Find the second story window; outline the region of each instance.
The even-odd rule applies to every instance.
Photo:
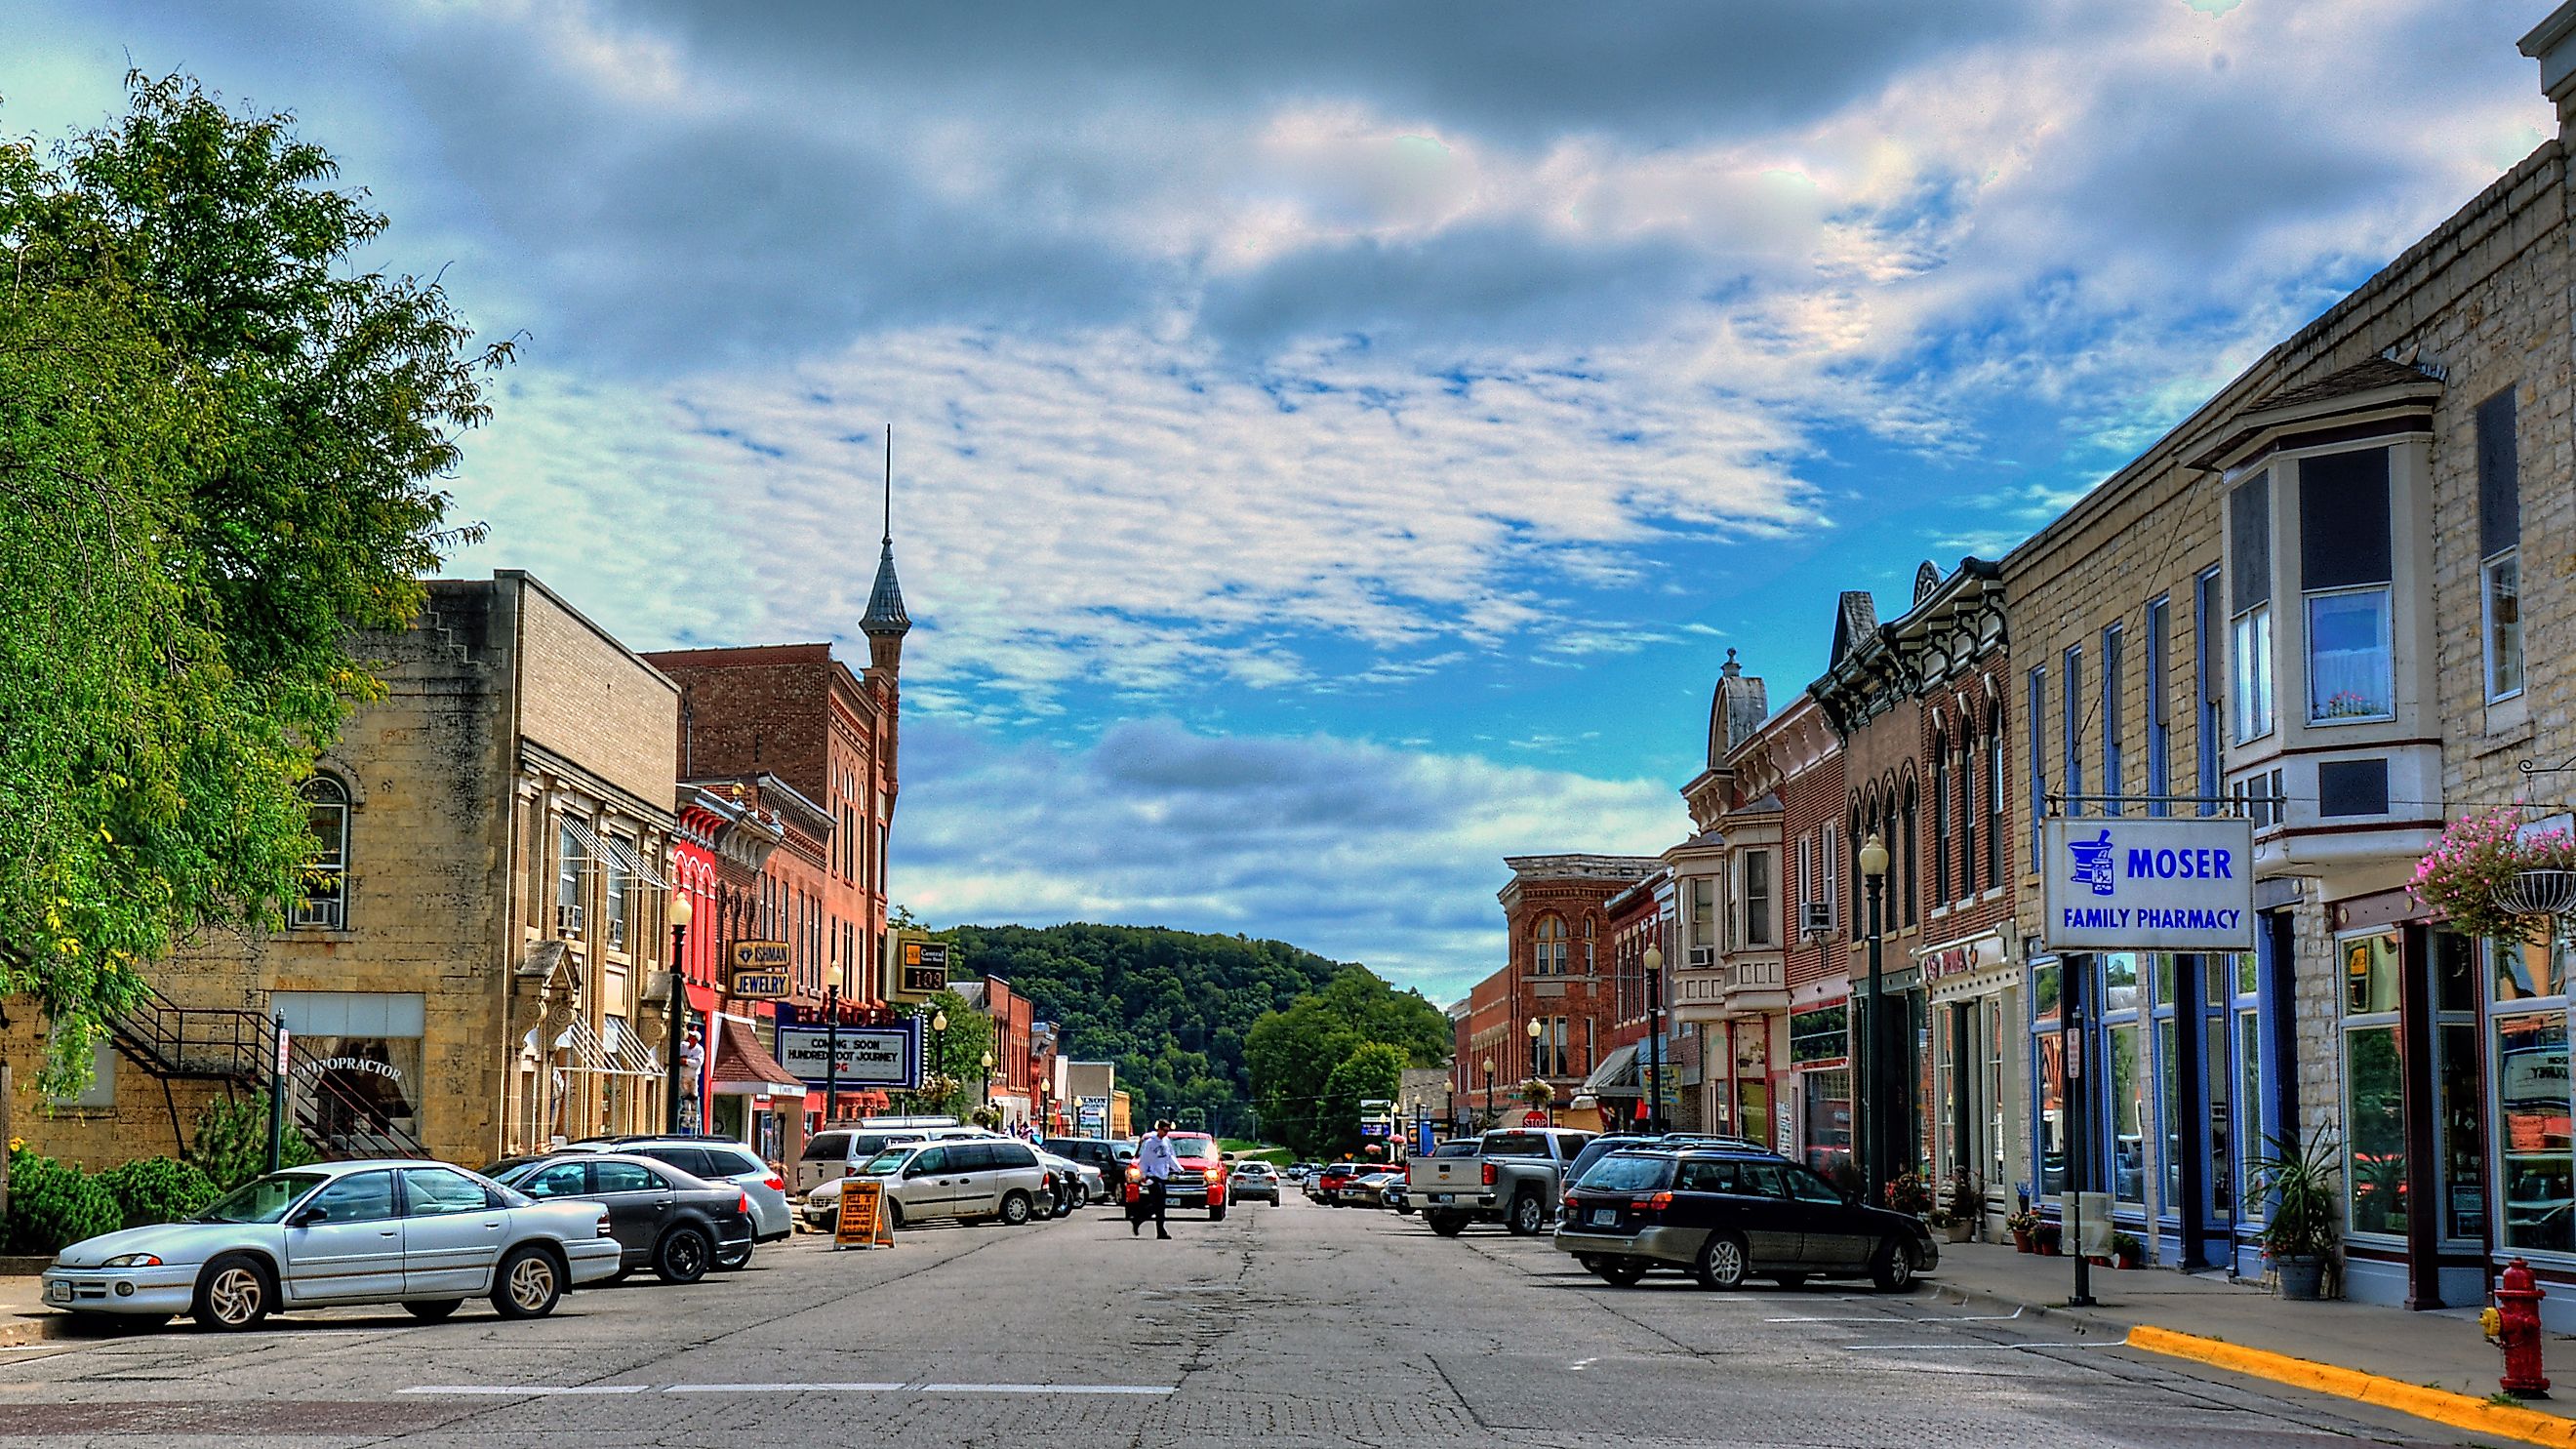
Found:
[[[2490,703],[2520,694],[2524,688],[2523,637],[2519,609],[2519,483],[2514,392],[2509,388],[2481,404],[2477,412],[2477,452],[2479,483],[2482,618],[2487,694]]]
[[[2271,596],[2271,540],[2269,476],[2266,472],[2236,486],[2230,494],[2230,541],[2229,590],[2231,597],[2233,740],[2240,744],[2268,735],[2273,729],[2274,708]]]
[[[2299,496],[2301,588],[2306,612],[2308,717],[2311,723],[2382,719],[2393,716],[2392,599],[2393,566],[2388,449],[2375,448],[2308,458],[2301,462]]]
[[[1564,975],[1567,968],[1569,938],[1566,924],[1561,917],[1552,914],[1541,916],[1535,925],[1533,933],[1533,973],[1541,975]]]
[[[632,881],[617,857],[622,853],[625,859],[636,858],[633,842],[622,837],[610,837],[612,860],[607,864],[604,882],[605,892],[604,912],[606,916],[605,929],[608,947],[617,950],[626,950],[630,939],[630,914],[633,902]]]
[[[1771,857],[1769,852],[1756,850],[1744,854],[1744,903],[1746,944],[1753,947],[1770,947],[1775,941],[1772,920],[1772,904]]]
[[[1936,731],[1931,751],[1932,783],[1933,897],[1935,904],[1947,904],[1952,898],[1949,855],[1953,834],[1951,810],[1951,781],[1947,740]]]
[[[2006,826],[2007,766],[2003,710],[1998,702],[1990,707],[1986,732],[1986,746],[1988,754],[1987,799],[1990,816],[1986,837],[1986,879],[1990,889],[2003,883],[2003,838]]]
[[[307,804],[308,829],[319,842],[319,851],[303,872],[302,892],[289,917],[293,927],[338,930],[347,929],[346,877],[349,835],[349,795],[344,785],[329,776],[317,776],[306,783],[302,793]]]
[[[2106,814],[2125,814],[2121,798],[2124,789],[2122,741],[2124,726],[2122,703],[2125,627],[2116,623],[2104,629],[2101,636],[2102,662],[2101,692],[2103,793],[2111,798],[2106,804]]]
[[[1701,951],[1713,952],[1718,948],[1715,891],[1716,881],[1714,877],[1702,876],[1690,880],[1690,942],[1696,956]]]

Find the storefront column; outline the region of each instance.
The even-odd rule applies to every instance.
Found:
[[[2205,1034],[2209,1019],[2206,1004],[2211,957],[2183,954],[2175,958],[2173,1032],[2177,1061],[2169,1066],[2175,1087],[2167,1097],[2180,1120],[2168,1126],[2161,1146],[2179,1152],[2177,1180],[2179,1201],[2170,1205],[2179,1222],[2178,1262],[2187,1269],[2206,1266],[2205,1220],[2210,1113],[2208,1109]]]
[[[2444,1192],[2437,1142],[2429,927],[2413,921],[2399,926],[2400,967],[2400,1030],[2407,1196],[2407,1307],[2418,1311],[2447,1307],[2440,1290],[2441,1223]]]

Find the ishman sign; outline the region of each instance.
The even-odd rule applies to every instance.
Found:
[[[2058,818],[2045,822],[2043,868],[2044,941],[2058,951],[2249,952],[2254,946],[2252,823],[2247,819],[2222,817]]]

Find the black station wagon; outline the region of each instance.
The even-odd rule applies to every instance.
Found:
[[[1938,1250],[1920,1219],[1861,1203],[1801,1165],[1756,1150],[1645,1147],[1616,1152],[1597,1163],[1566,1194],[1554,1244],[1607,1281],[1624,1288],[1658,1267],[1689,1272],[1709,1289],[1735,1289],[1757,1274],[1791,1287],[1809,1277],[1870,1277],[1882,1291],[1903,1291],[1938,1263]]]

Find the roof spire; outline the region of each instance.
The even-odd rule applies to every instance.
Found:
[[[866,610],[861,621],[861,630],[873,639],[899,640],[911,627],[898,584],[893,556],[891,534],[891,427],[889,423],[886,428],[884,503],[884,527],[879,564]]]

